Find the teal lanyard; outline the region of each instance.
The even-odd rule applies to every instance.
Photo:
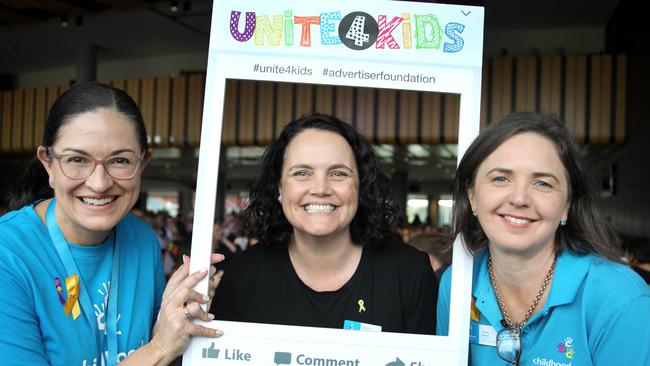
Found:
[[[95,334],[96,344],[97,365],[102,364],[102,357],[106,356],[106,365],[115,365],[117,362],[117,302],[119,286],[119,230],[116,230],[111,236],[115,241],[113,252],[111,280],[106,317],[106,329],[108,344],[108,355],[103,355],[105,335],[100,334],[91,299],[85,285],[83,278],[80,277],[79,285],[80,289],[79,300],[81,309],[91,328]],[[56,220],[55,211],[56,200],[53,198],[48,207],[46,217],[46,224],[52,241],[59,257],[62,262],[66,272],[66,277],[76,274],[80,276],[80,271],[79,271],[68,244]]]

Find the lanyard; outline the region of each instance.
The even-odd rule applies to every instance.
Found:
[[[97,364],[102,364],[101,358],[105,356],[107,365],[115,365],[117,362],[117,302],[119,286],[119,240],[118,229],[115,234],[111,234],[115,241],[113,252],[111,280],[106,317],[106,330],[108,341],[108,354],[104,356],[104,335],[100,333],[90,297],[82,277],[79,282],[80,290],[79,300],[84,314],[95,334],[96,346]],[[46,223],[50,237],[53,243],[59,257],[62,262],[66,272],[66,277],[74,274],[81,275],[66,240],[57,223],[54,210],[56,201],[54,197],[48,206],[46,217]]]

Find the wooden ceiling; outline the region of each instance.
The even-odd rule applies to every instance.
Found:
[[[153,4],[156,0],[0,0],[0,26],[31,24],[47,21],[54,18],[67,19],[72,23],[78,18],[111,9],[127,10],[140,7],[145,7]]]

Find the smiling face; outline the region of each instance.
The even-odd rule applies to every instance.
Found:
[[[354,154],[350,146],[343,137],[333,132],[323,130],[309,129],[296,135],[286,148],[279,191],[284,215],[293,227],[295,236],[305,235],[320,237],[342,234],[349,235],[350,225],[357,211],[358,201],[359,178]]]
[[[84,179],[71,179],[63,174],[59,161],[49,156],[45,147],[40,146],[37,154],[46,169],[57,200],[55,212],[58,224],[67,240],[77,244],[97,244],[97,239],[104,238],[129,211],[138,199],[140,188],[142,170],[146,164],[148,156],[141,162],[135,175],[129,179],[116,179],[108,175],[103,165],[97,164],[92,174]],[[71,162],[84,161],[95,159],[102,160],[112,156],[133,155],[140,156],[142,153],[133,123],[122,114],[113,109],[102,108],[75,116],[65,123],[58,132],[58,138],[50,150],[58,156],[65,155],[64,159]],[[112,162],[122,162],[113,158]]]
[[[521,133],[510,138],[503,143],[483,161],[477,170],[474,185],[468,191],[472,208],[478,215],[479,222],[489,241],[490,250],[514,253],[535,253],[553,247],[557,228],[561,220],[567,220],[569,208],[569,192],[567,175],[554,144],[543,136],[533,133]]]

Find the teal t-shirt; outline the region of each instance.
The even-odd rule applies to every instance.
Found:
[[[106,315],[108,308],[108,301],[110,293],[114,243],[115,235],[110,235],[105,242],[94,246],[80,246],[72,244],[68,245],[78,268],[80,272],[79,277],[89,293],[100,336],[106,338],[107,333],[106,324],[107,319]],[[107,350],[106,343],[104,339],[104,351]]]
[[[158,313],[165,284],[158,241],[152,229],[138,218],[128,215],[119,222],[115,231],[116,240],[120,242],[119,258],[113,258],[113,244],[109,241],[94,247],[81,247],[69,244],[80,273],[80,279],[84,283],[93,304],[91,309],[81,308],[81,315],[75,320],[72,315],[66,316],[55,285],[55,279],[59,278],[62,283],[64,297],[67,298],[65,280],[67,273],[55,250],[46,227],[30,205],[0,217],[0,353],[3,358],[2,365],[108,365],[121,361],[130,353],[150,341],[152,327]],[[106,351],[99,355],[96,347],[98,331],[100,336],[106,337],[106,295],[117,302],[116,324],[110,328],[115,329],[117,344],[116,359],[106,360]],[[114,260],[119,260],[119,284],[118,293],[111,292],[111,274]],[[86,314],[92,319],[95,324],[90,324]]]
[[[629,268],[594,255],[579,256],[564,250],[558,259],[549,295],[544,307],[529,320],[522,330],[522,347],[520,365],[546,366],[571,366],[648,365],[650,357],[650,290],[640,277]],[[496,333],[503,328],[501,321],[503,317],[499,309],[489,277],[487,267],[487,250],[481,250],[475,254],[472,287],[473,306],[470,324],[470,359],[472,365],[500,366],[509,364],[499,358],[495,350]],[[451,270],[447,270],[441,279],[437,313],[437,335],[448,335],[449,323]]]

